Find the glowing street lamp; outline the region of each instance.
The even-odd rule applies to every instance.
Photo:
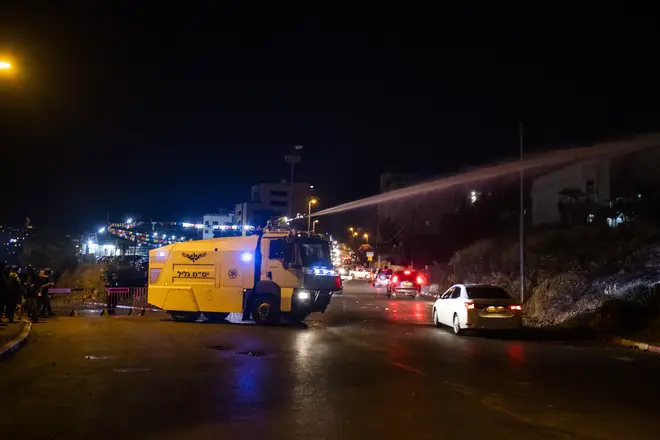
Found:
[[[312,205],[316,204],[318,201],[317,199],[313,198],[311,199],[310,200],[308,206],[308,233],[310,232],[311,228],[311,211]]]
[[[12,66],[10,62],[4,61],[0,61],[0,69],[4,70],[8,70],[12,68]]]
[[[366,243],[367,242],[368,242],[369,235],[367,234],[369,233],[365,233],[363,237],[364,237]]]
[[[317,223],[318,225],[319,221],[320,220],[314,220],[313,224],[312,225],[312,233],[315,233],[315,228]]]

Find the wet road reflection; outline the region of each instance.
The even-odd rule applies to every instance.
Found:
[[[326,314],[311,316],[305,327],[175,323],[157,315],[108,319],[100,317],[58,318],[35,328],[32,340],[10,363],[0,363],[0,387],[12,396],[10,405],[4,405],[0,428],[4,438],[77,438],[116,439],[117,435],[144,439],[219,438],[261,439],[446,438],[483,438],[485,426],[490,440],[543,438],[658,439],[660,434],[652,422],[658,406],[653,390],[659,386],[660,358],[589,343],[579,345],[476,336],[455,337],[449,329],[437,329],[431,323],[431,300],[391,299],[363,282],[348,283],[345,293],[334,298]],[[37,424],[32,422],[35,405],[48,409]],[[112,414],[111,427],[107,427],[108,414]]]

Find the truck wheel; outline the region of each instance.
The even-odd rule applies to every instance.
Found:
[[[260,325],[271,324],[275,324],[279,322],[280,314],[279,304],[275,297],[268,295],[264,295],[256,298],[253,303],[253,307],[252,316],[255,322]]]
[[[169,311],[173,321],[178,322],[193,322],[200,318],[201,312],[191,312],[173,311]]]
[[[209,321],[214,322],[221,322],[223,321],[228,317],[229,313],[211,312],[204,312],[204,315]]]

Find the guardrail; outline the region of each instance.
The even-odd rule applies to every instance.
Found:
[[[62,310],[67,310],[72,314],[77,311],[85,310],[96,311],[111,314],[116,314],[118,310],[126,310],[129,314],[133,314],[139,311],[142,315],[147,309],[154,310],[156,309],[147,303],[147,288],[136,288],[115,287],[111,288],[105,288],[100,291],[96,289],[83,289],[53,288],[49,289],[49,295],[51,299],[51,305],[53,309]]]

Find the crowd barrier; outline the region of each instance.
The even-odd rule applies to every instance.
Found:
[[[80,311],[97,311],[101,314],[115,314],[119,313],[131,315],[136,314],[144,315],[147,310],[156,310],[154,306],[149,305],[147,301],[147,288],[113,287],[115,288],[105,288],[101,290],[93,289],[81,289],[53,288],[49,289],[49,294],[53,310],[66,310],[72,315],[76,314]]]

